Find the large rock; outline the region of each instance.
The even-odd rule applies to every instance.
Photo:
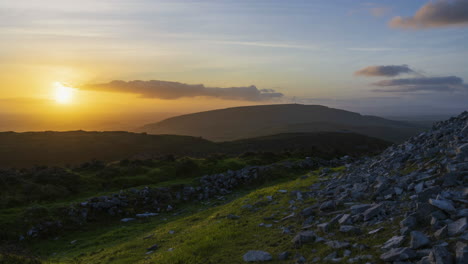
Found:
[[[302,216],[307,217],[314,215],[316,207],[317,206],[310,206],[312,207],[308,207],[302,210],[301,213]]]
[[[459,242],[456,243],[456,264],[461,264],[468,263],[468,248],[467,244],[464,243],[459,241]]]
[[[429,256],[429,261],[434,264],[452,264],[453,262],[453,258],[452,256],[446,248],[442,246],[434,246]]]
[[[317,235],[312,231],[305,231],[298,233],[292,240],[292,241],[294,244],[299,246],[303,244],[310,243],[314,242],[317,237]]]
[[[386,241],[382,247],[382,249],[387,250],[385,249],[397,248],[401,246],[405,238],[403,237],[405,236],[393,236],[393,237]]]
[[[463,217],[452,223],[448,224],[448,235],[450,236],[454,236],[458,235],[462,233],[466,230],[468,224],[467,223],[467,218],[465,217]]]
[[[263,251],[255,250],[251,250],[244,254],[243,259],[246,262],[266,261],[270,261],[272,260],[272,256],[270,253]]]
[[[335,201],[327,201],[325,202],[324,202],[320,205],[319,210],[324,211],[329,211],[335,209],[336,205]]]
[[[413,250],[409,248],[405,247],[406,248],[394,248],[387,252],[383,253],[380,257],[383,261],[391,262],[396,261],[401,261],[415,258],[417,253]]]
[[[447,200],[441,200],[433,199],[429,199],[429,203],[434,206],[440,209],[449,213],[452,213],[456,211],[456,210],[451,201]]]
[[[422,247],[426,246],[430,244],[430,240],[429,239],[424,233],[417,231],[412,231],[411,234],[410,247],[413,249],[418,249]]]
[[[344,233],[359,234],[361,233],[361,229],[357,227],[349,225],[343,225],[341,226],[340,227],[340,232]]]
[[[371,207],[373,206],[370,204],[357,204],[359,205],[354,205],[350,207],[351,213],[353,215],[361,213],[365,211]]]
[[[378,215],[382,210],[382,206],[381,204],[377,204],[369,208],[363,213],[364,217],[364,221],[368,221],[372,218]]]

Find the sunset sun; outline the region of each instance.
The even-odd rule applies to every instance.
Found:
[[[54,85],[54,90],[55,88],[54,94],[54,98],[57,103],[64,104],[68,104],[72,102],[73,100],[75,89],[67,86],[60,82],[55,82]]]

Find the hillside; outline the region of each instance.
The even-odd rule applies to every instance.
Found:
[[[327,161],[318,159],[291,160],[206,175],[184,185],[174,185],[170,187],[144,187],[78,200],[68,204],[62,203],[59,208],[29,208],[24,214],[24,220],[36,221],[21,239],[25,251],[37,257],[26,258],[11,251],[0,252],[0,257],[12,263],[93,263],[194,263],[236,263],[259,262],[278,263],[373,263],[468,264],[468,111],[457,117],[435,124],[432,130],[420,134],[399,145],[391,146],[375,157],[366,157],[355,160],[344,158]],[[12,215],[16,211],[11,209],[3,213]]]
[[[373,116],[364,116],[357,113],[315,105],[285,104],[277,105],[264,105],[229,108],[177,116],[152,124],[146,125],[139,130],[153,134],[168,134],[197,136],[216,141],[224,141],[240,139],[284,133],[330,131],[346,131],[360,133],[390,141],[399,142],[422,131],[422,127],[403,122],[389,120]]]
[[[279,152],[285,151],[300,152],[305,155],[324,156],[331,156],[341,153],[357,156],[367,153],[374,153],[386,147],[390,143],[378,139],[351,133],[315,133],[285,134],[263,138],[255,138],[239,141],[216,143],[200,138],[188,136],[164,135],[151,135],[139,133],[121,132],[99,132],[71,131],[69,132],[27,132],[23,133],[5,132],[0,133],[0,167],[28,167],[36,165],[74,165],[95,159],[106,162],[127,159],[141,159],[156,158],[167,155],[203,157],[214,154],[230,154],[235,155],[247,152],[260,152],[264,151]]]

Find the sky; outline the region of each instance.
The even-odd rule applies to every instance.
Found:
[[[288,103],[319,104],[368,114],[388,116],[456,114],[468,108],[468,0],[383,0],[367,1],[345,0],[257,0],[216,1],[142,0],[0,0],[0,118],[4,117],[0,130],[108,129],[105,124],[116,124],[120,127],[141,125],[170,115],[244,105]],[[59,92],[57,87],[73,88]]]

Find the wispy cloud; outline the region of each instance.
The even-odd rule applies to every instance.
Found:
[[[418,29],[453,26],[468,26],[468,1],[464,0],[439,0],[437,1],[431,1],[420,8],[413,16],[407,17],[400,17],[402,16],[394,17],[389,23],[389,25],[394,28],[414,29]]]
[[[349,47],[351,48],[347,48],[347,50],[355,51],[366,52],[378,52],[387,51],[402,50],[398,48],[382,47]]]
[[[304,45],[285,43],[267,42],[245,41],[216,41],[214,42],[218,44],[233,45],[249,46],[262,47],[277,48],[292,49],[298,49],[313,50],[317,50],[321,48],[319,46],[311,45]]]
[[[98,91],[135,94],[145,98],[154,98],[172,100],[187,97],[211,97],[228,100],[257,101],[267,101],[283,97],[284,95],[271,89],[263,89],[259,90],[256,86],[222,88],[218,87],[206,87],[201,84],[197,84],[193,85],[176,82],[154,80],[146,81],[137,80],[128,82],[119,80],[115,80],[107,83],[90,84],[79,87],[80,89]]]

